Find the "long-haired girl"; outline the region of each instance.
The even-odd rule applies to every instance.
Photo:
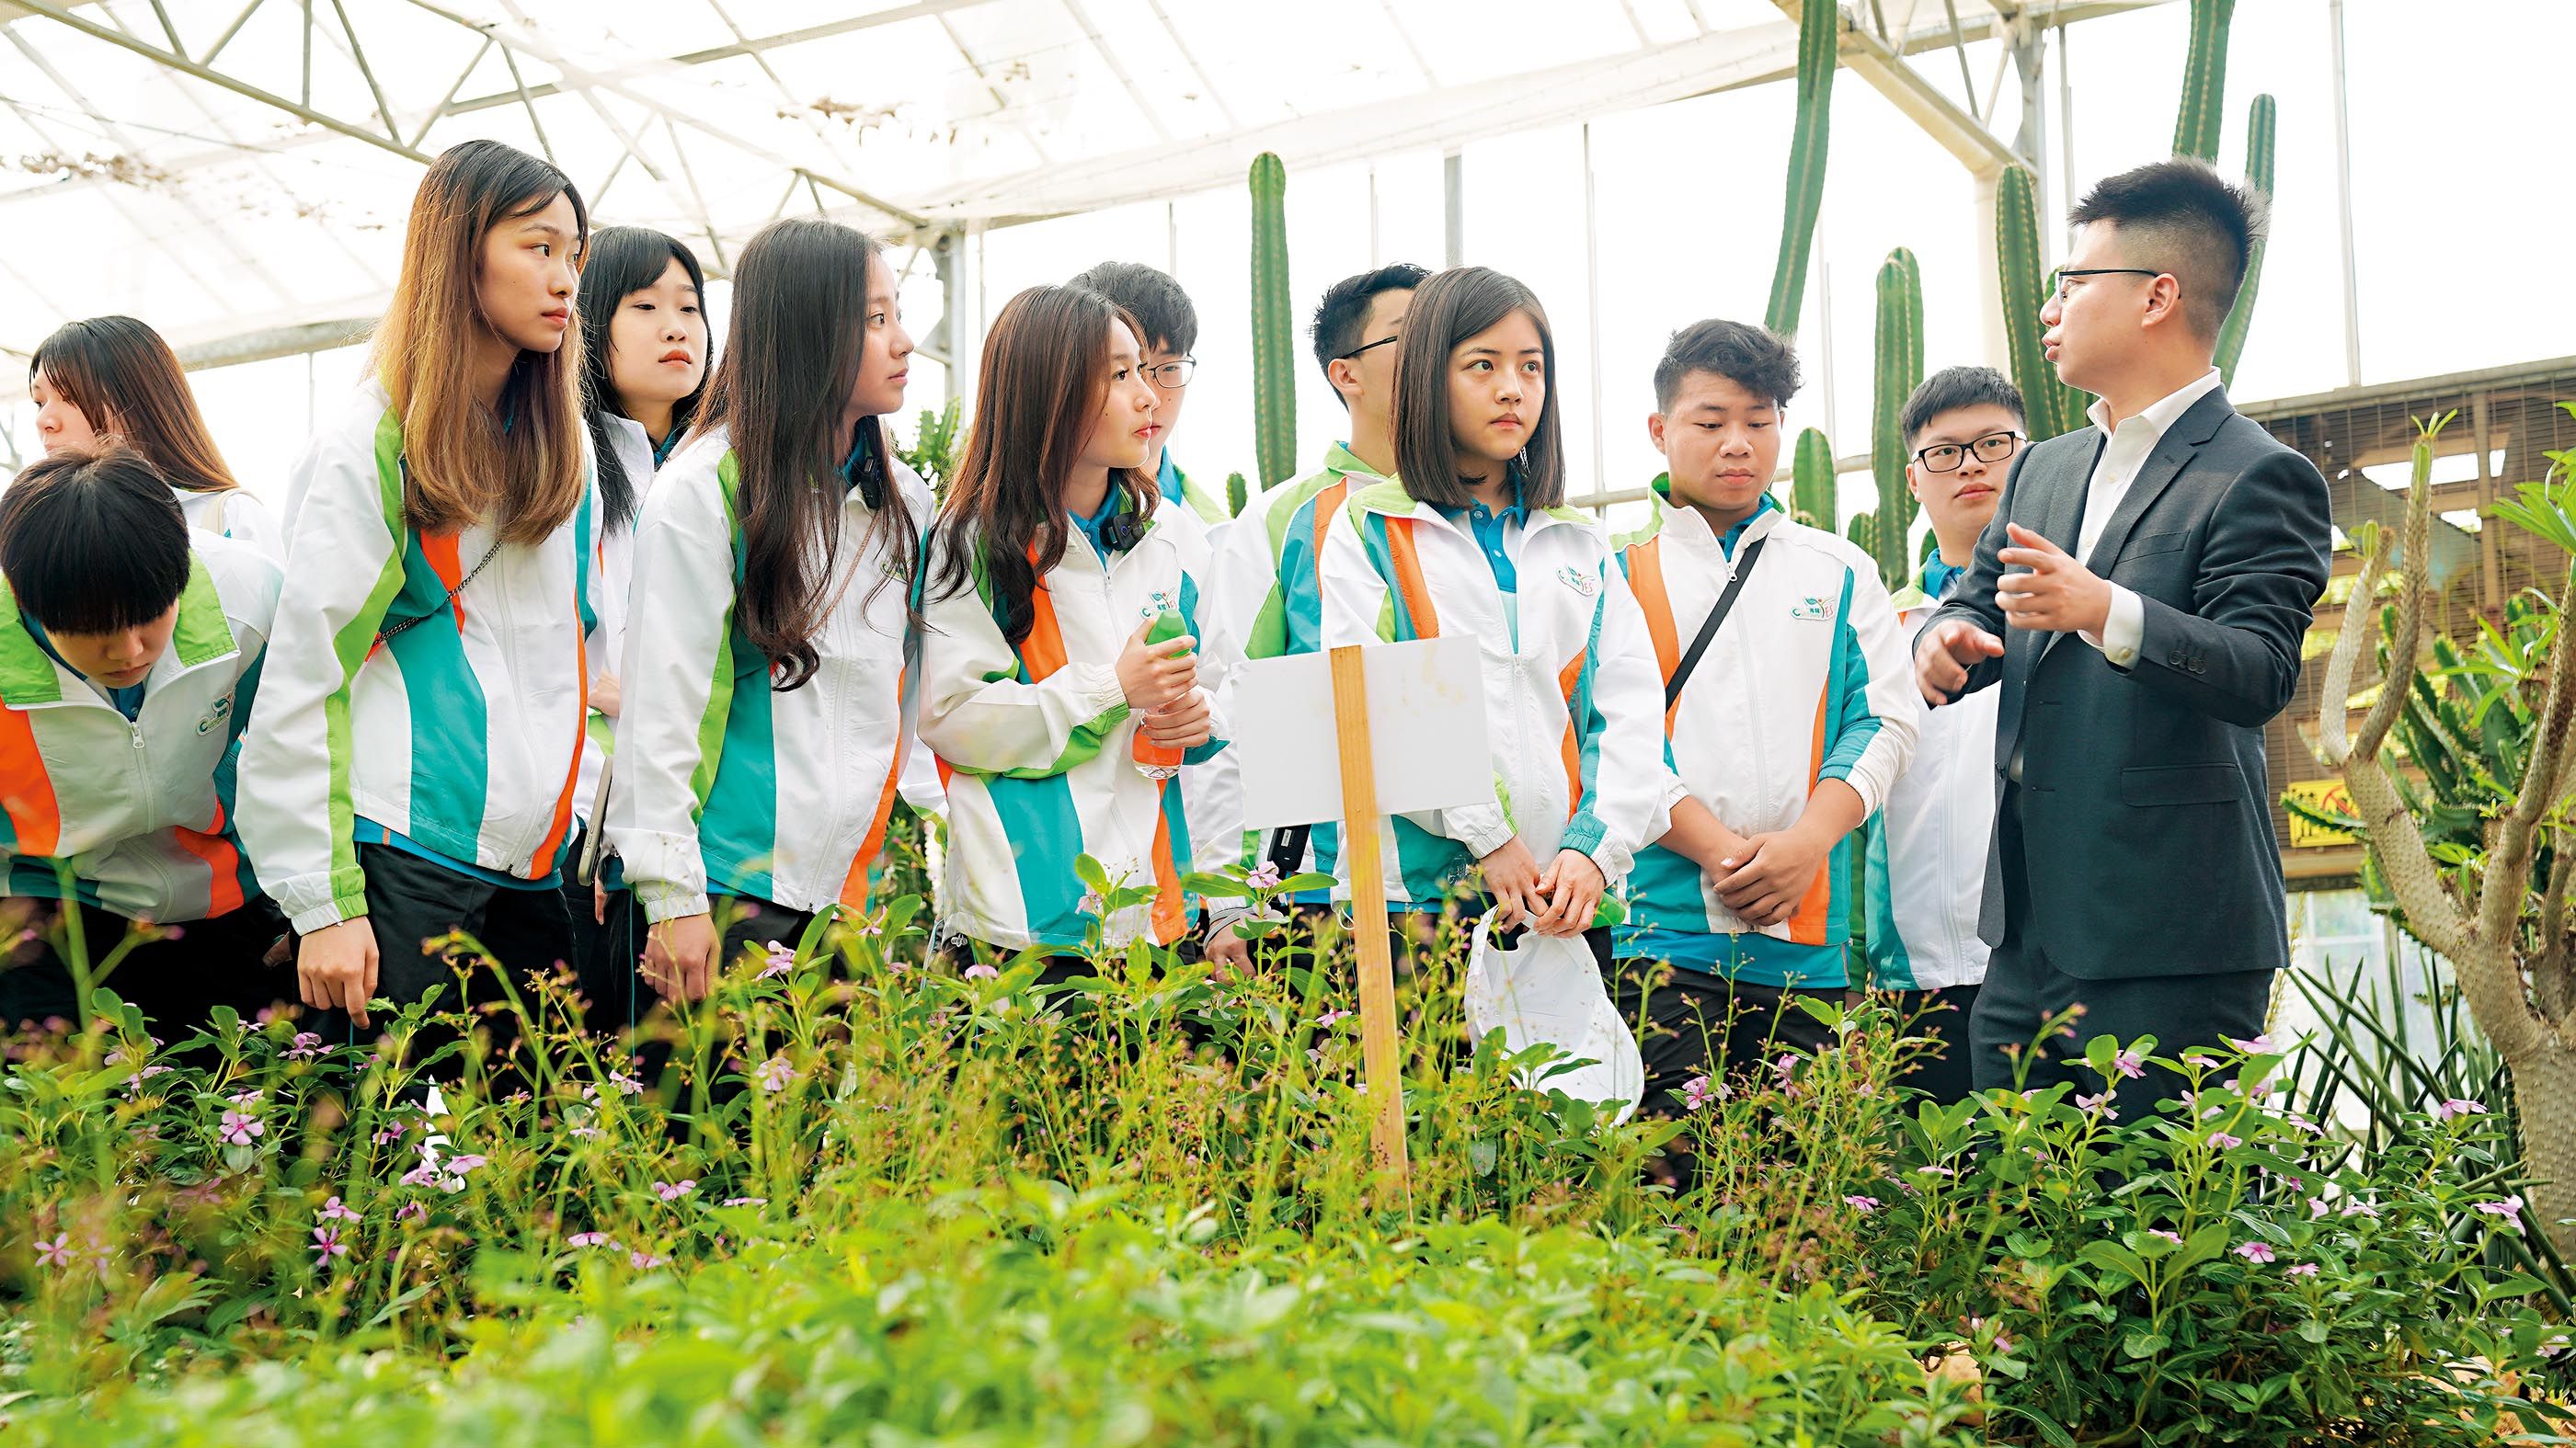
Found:
[[[574,799],[581,827],[571,858],[583,859],[606,826],[596,813],[622,696],[620,675],[636,520],[655,470],[677,449],[697,413],[709,372],[710,343],[701,266],[688,246],[660,232],[640,227],[608,227],[592,235],[582,271],[577,309],[584,346],[583,408],[597,469],[599,494],[599,581],[592,593],[597,624],[589,641],[591,715]],[[564,889],[573,932],[576,967],[595,1025],[634,1021],[636,940],[627,892],[608,890],[605,869],[587,882],[568,871]]]
[[[411,212],[394,301],[377,335],[370,379],[300,461],[279,624],[243,755],[240,825],[260,877],[298,932],[298,972],[306,1004],[342,1010],[363,1027],[373,996],[409,1003],[449,977],[449,966],[422,944],[464,928],[513,971],[550,970],[570,953],[557,864],[572,827],[575,777],[584,731],[595,501],[580,409],[580,346],[571,311],[588,218],[571,182],[550,164],[493,141],[471,141],[442,153],[425,174]]]
[[[1224,747],[1219,724],[1193,670],[1197,559],[1142,464],[1150,450],[1155,397],[1140,373],[1141,344],[1134,322],[1104,297],[1079,287],[1033,287],[1004,307],[985,342],[970,446],[945,504],[925,610],[921,735],[948,768],[950,841],[939,901],[942,932],[1004,949],[1082,950],[1097,930],[1111,946],[1142,935],[1170,944],[1189,926],[1180,875],[1191,855],[1179,784],[1168,768],[1140,769],[1142,755],[1196,764]],[[1151,900],[1105,918],[1075,868],[1088,852],[1114,883],[1152,887]],[[1166,612],[1180,615],[1181,634],[1149,644],[1148,635]]]
[[[153,328],[132,317],[104,316],[66,323],[40,343],[30,362],[29,385],[39,436],[48,454],[69,447],[90,448],[106,437],[122,440],[156,468],[174,491],[190,527],[251,544],[274,560],[283,557],[283,537],[268,508],[239,486],[218,450],[175,353]]]
[[[666,998],[703,997],[714,971],[745,943],[795,942],[820,911],[862,907],[910,745],[915,700],[913,590],[932,504],[926,485],[890,452],[879,419],[901,406],[912,343],[899,322],[892,269],[864,234],[824,219],[793,219],[764,228],[738,258],[726,346],[697,427],[657,480],[640,522],[608,834],[650,923],[643,972]]]
[[[1519,281],[1480,267],[1438,272],[1415,291],[1403,331],[1393,421],[1399,479],[1352,491],[1320,554],[1325,645],[1469,634],[1479,643],[1496,793],[1491,803],[1393,819],[1385,855],[1390,902],[1435,912],[1477,871],[1501,926],[1524,920],[1545,934],[1592,933],[1596,953],[1608,961],[1608,929],[1592,930],[1600,898],[1654,832],[1664,787],[1660,694],[1643,621],[1599,523],[1568,506],[1551,336],[1541,304]]]

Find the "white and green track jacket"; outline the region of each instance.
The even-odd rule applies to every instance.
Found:
[[[257,705],[242,747],[239,827],[263,885],[301,934],[368,912],[353,838],[361,818],[453,860],[535,882],[551,878],[572,826],[574,790],[587,710],[589,597],[596,560],[594,483],[571,519],[537,545],[499,544],[486,526],[424,537],[403,521],[402,426],[382,387],[371,379],[306,448],[291,486],[287,574]]]
[[[775,690],[769,660],[746,636],[738,612],[745,543],[738,510],[739,465],[721,428],[689,438],[654,477],[637,530],[607,837],[651,922],[708,911],[710,893],[752,898],[807,912],[866,905],[869,869],[881,846],[913,741],[918,692],[917,640],[906,620],[912,591],[897,570],[916,572],[933,503],[928,487],[898,459],[887,458],[887,478],[904,500],[911,524],[882,540],[870,539],[873,516],[854,487],[845,490],[838,539],[821,587],[832,602],[819,627],[817,672],[796,690]]]
[[[256,887],[229,830],[230,752],[252,705],[279,596],[280,570],[255,547],[193,532],[191,566],[169,647],[148,674],[142,704],[131,722],[88,681],[53,659],[29,631],[4,580],[0,580],[0,809],[6,809],[8,896],[62,898],[59,864],[69,865],[76,898],[125,917],[170,924],[219,916],[239,906]]]
[[[1383,854],[1389,903],[1436,910],[1458,888],[1475,861],[1519,836],[1543,869],[1562,848],[1586,853],[1615,888],[1662,812],[1661,702],[1644,627],[1599,524],[1581,511],[1563,507],[1531,512],[1505,534],[1517,586],[1508,603],[1489,558],[1468,529],[1391,481],[1367,483],[1354,474],[1341,521],[1323,539],[1319,570],[1322,647],[1468,633],[1479,643],[1495,793],[1490,803],[1390,819]],[[1347,856],[1339,864],[1347,893]]]
[[[1991,951],[1978,932],[1998,790],[1994,754],[2001,690],[1985,688],[1922,715],[1917,750],[1870,825],[1866,861],[1867,938],[1872,987],[1880,989],[1939,989],[1983,983]],[[1900,638],[1911,640],[1943,601],[1923,585],[1954,585],[1960,570],[1940,567],[1937,561],[1894,599]]]
[[[1163,500],[1137,546],[1112,554],[1106,566],[1078,530],[1031,598],[1034,624],[1016,649],[1005,638],[982,567],[974,568],[975,587],[941,598],[935,582],[924,608],[921,737],[937,754],[948,789],[949,843],[938,908],[942,930],[1006,948],[1081,949],[1096,922],[1111,946],[1142,936],[1170,944],[1189,928],[1190,907],[1181,886],[1192,859],[1184,796],[1188,773],[1156,782],[1141,775],[1130,754],[1136,729],[1115,672],[1115,660],[1139,624],[1166,607],[1177,608],[1197,635],[1198,530],[1172,525],[1176,504]],[[1113,886],[1151,888],[1152,898],[1103,922],[1075,866],[1084,853],[1096,859]],[[1219,717],[1213,738],[1184,757],[1201,764],[1225,747],[1225,724]],[[981,549],[979,537],[950,527],[934,549]]]

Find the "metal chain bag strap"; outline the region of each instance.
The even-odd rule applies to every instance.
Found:
[[[440,603],[424,613],[403,620],[377,633],[374,643],[379,646],[429,618],[453,609],[459,596],[493,560],[503,543],[497,535],[480,560],[454,585],[446,590]],[[397,466],[406,490],[408,486],[408,463],[398,457]]]

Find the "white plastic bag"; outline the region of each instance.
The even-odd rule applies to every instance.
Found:
[[[1590,948],[1581,937],[1548,937],[1525,931],[1513,949],[1497,949],[1490,940],[1488,922],[1478,922],[1465,985],[1465,1004],[1470,1030],[1478,1041],[1499,1028],[1513,1053],[1543,1041],[1587,1063],[1568,1070],[1562,1064],[1541,1079],[1524,1079],[1522,1084],[1536,1090],[1560,1090],[1573,1099],[1616,1105],[1616,1120],[1624,1121],[1636,1110],[1644,1091],[1644,1070],[1637,1042],[1611,1001]]]

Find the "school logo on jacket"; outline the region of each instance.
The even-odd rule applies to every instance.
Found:
[[[1823,621],[1829,618],[1832,606],[1825,598],[1818,596],[1807,596],[1790,608],[1790,615],[1793,619]]]
[[[1560,581],[1581,597],[1588,599],[1594,596],[1599,586],[1599,579],[1569,565],[1560,568],[1557,575]]]
[[[233,706],[233,694],[228,692],[212,703],[196,725],[196,732],[202,735],[209,734],[229,716]]]

